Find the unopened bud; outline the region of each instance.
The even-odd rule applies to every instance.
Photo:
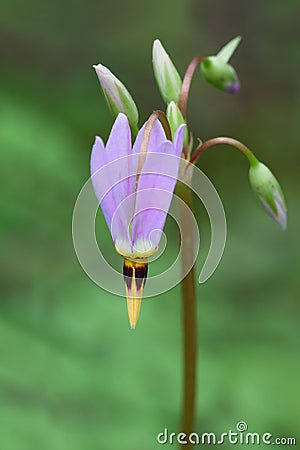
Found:
[[[182,82],[179,74],[172,61],[159,40],[155,40],[153,46],[153,66],[155,78],[160,92],[163,99],[167,104],[172,101],[178,104],[182,85]]]
[[[215,87],[225,92],[231,93],[235,93],[239,92],[240,88],[240,83],[237,75],[233,67],[229,64],[224,62],[216,56],[209,56],[211,57],[204,58],[201,63],[201,71],[206,81],[213,85]]]
[[[111,110],[116,117],[120,112],[125,114],[127,117],[131,127],[136,128],[138,121],[138,111],[135,103],[130,93],[123,84],[109,69],[100,64],[93,66],[96,72],[102,88],[104,95]]]
[[[179,126],[186,123],[179,108],[176,103],[173,101],[169,103],[167,108],[166,115],[170,125],[172,136],[173,139],[175,134],[175,133]],[[188,133],[187,126],[185,126],[184,137],[184,144],[186,145],[188,142]]]
[[[249,173],[250,181],[252,187],[255,193],[259,198],[268,214],[277,222],[282,229],[286,229],[287,219],[287,210],[283,192],[277,180],[268,167],[257,161],[256,163],[251,165]]]

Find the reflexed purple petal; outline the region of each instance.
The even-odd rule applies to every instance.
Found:
[[[108,161],[112,161],[132,153],[131,152],[131,135],[130,128],[127,117],[123,113],[119,113],[114,123],[112,128],[106,145],[106,149],[108,156]]]
[[[133,226],[132,231],[133,237],[132,241],[136,252],[143,253],[149,253],[151,249],[153,252],[158,246],[165,223],[168,210],[172,199],[173,193],[160,189],[153,188],[139,191],[140,207],[136,208],[136,213],[133,220]]]
[[[158,148],[158,152],[152,153],[148,153],[139,178],[136,198],[135,215],[132,225],[132,230],[133,244],[142,239],[147,240],[151,239],[153,249],[157,247],[160,239],[162,229],[163,229],[177,179],[178,171],[180,162],[180,158],[175,156],[176,150],[174,146],[171,142],[165,142]],[[151,238],[151,233],[154,229],[161,231],[156,233]]]
[[[94,189],[99,200],[107,223],[114,241],[118,238],[125,242],[129,241],[129,234],[128,227],[133,215],[134,205],[134,199],[133,195],[127,202],[125,206],[120,203],[135,191],[136,173],[132,171],[129,155],[131,155],[131,136],[130,129],[127,118],[124,114],[119,114],[114,124],[105,149],[102,141],[97,137],[92,153],[91,162],[91,172],[93,176],[93,183]],[[94,173],[101,168],[98,175]],[[129,177],[130,173],[135,173],[134,176]],[[106,195],[101,202],[101,198]]]
[[[110,190],[111,185],[110,185],[108,177],[101,176],[94,176],[98,170],[102,169],[107,163],[107,157],[104,144],[101,138],[96,137],[95,142],[92,149],[90,166],[91,170],[92,182],[95,193],[101,205],[104,216],[109,228],[112,217],[116,207],[114,199]]]
[[[111,172],[111,175],[115,181],[124,179],[113,188],[113,194],[116,205],[119,205],[126,197],[134,192],[135,186],[135,177],[128,177],[128,173],[132,173],[130,165],[132,161],[130,158],[126,159],[121,159],[118,165],[117,160],[132,154],[131,145],[131,133],[127,117],[123,114],[119,114],[112,128],[106,147],[108,161],[117,161],[113,166],[113,175]],[[127,214],[123,207],[121,207],[118,213],[123,215],[123,220],[127,221]],[[133,211],[133,198],[132,202],[131,215]]]
[[[112,184],[110,165],[107,162],[107,154],[102,140],[98,137],[96,137],[91,156],[91,172],[93,188],[100,203],[101,208],[110,232],[112,227],[112,219],[117,207],[113,193],[111,188]],[[118,215],[115,216],[113,231],[113,238],[114,242],[119,234],[126,240],[128,233],[126,232],[126,228]]]
[[[134,199],[133,195],[126,203],[121,203],[134,192],[136,181],[136,170],[131,169],[132,159],[119,159],[132,154],[131,143],[131,132],[127,117],[120,112],[112,128],[106,147],[107,154],[110,161],[115,161],[111,170],[110,178],[112,185],[117,182],[117,184],[113,187],[112,192],[116,206],[118,206],[117,215],[111,229],[114,240],[116,236],[121,234],[123,236],[123,240],[125,239],[124,234],[126,229],[126,237],[127,239],[129,223],[132,219],[134,208]],[[123,233],[120,233],[119,222],[120,220],[123,225]],[[129,177],[129,173],[134,173],[134,176]]]
[[[183,149],[184,138],[184,134],[186,126],[186,125],[182,124],[184,125],[179,126],[175,133],[174,138],[174,142],[175,152],[176,156],[180,157]]]
[[[98,170],[106,164],[107,164],[107,160],[105,151],[105,147],[103,142],[101,138],[97,136],[94,143],[91,154],[91,160],[90,164],[91,174],[92,175]]]
[[[148,151],[156,152],[161,144],[167,140],[166,137],[164,130],[159,120],[156,120],[151,131],[149,142],[147,150]],[[140,130],[136,138],[133,148],[133,153],[139,153],[145,128],[145,123],[142,128]]]

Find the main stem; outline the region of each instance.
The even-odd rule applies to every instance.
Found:
[[[182,267],[191,266],[192,268],[181,283],[182,297],[183,336],[184,360],[184,375],[183,398],[182,420],[181,431],[187,434],[187,435],[194,431],[195,411],[196,387],[196,372],[197,350],[196,313],[195,276],[194,272],[193,259],[194,248],[193,245],[193,228],[183,208],[181,211],[181,231],[185,237],[185,244],[182,249]],[[192,192],[186,185],[180,184],[178,187],[178,194],[184,201],[189,208],[192,209]],[[182,444],[182,448],[189,449],[191,444]]]

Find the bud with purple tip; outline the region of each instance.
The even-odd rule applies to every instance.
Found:
[[[287,210],[284,195],[280,186],[277,180],[268,167],[256,160],[256,162],[252,163],[249,171],[250,183],[255,193],[259,198],[268,214],[275,220],[282,229],[285,229],[287,224]]]
[[[228,63],[231,57],[241,41],[241,37],[237,36],[229,42],[218,52],[216,56],[211,56],[203,59],[201,63],[201,70],[204,77],[207,81],[215,87],[219,89],[228,93],[233,94],[238,93],[240,89],[240,83],[236,72],[232,66]]]
[[[138,111],[135,103],[131,95],[127,89],[124,85],[109,69],[99,63],[98,65],[93,66],[95,70],[97,75],[106,100],[114,116],[118,116],[119,113],[123,113],[127,116],[131,129],[136,131],[138,123]]]
[[[239,92],[240,88],[240,83],[237,75],[233,67],[229,64],[225,63],[216,56],[209,56],[211,57],[203,58],[201,65],[201,71],[206,81],[213,85],[215,87],[225,92],[233,94]]]

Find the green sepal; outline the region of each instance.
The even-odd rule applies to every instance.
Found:
[[[223,47],[221,49],[217,54],[218,59],[224,63],[228,63],[228,62],[237,48],[241,40],[241,36],[238,36],[234,38]]]

